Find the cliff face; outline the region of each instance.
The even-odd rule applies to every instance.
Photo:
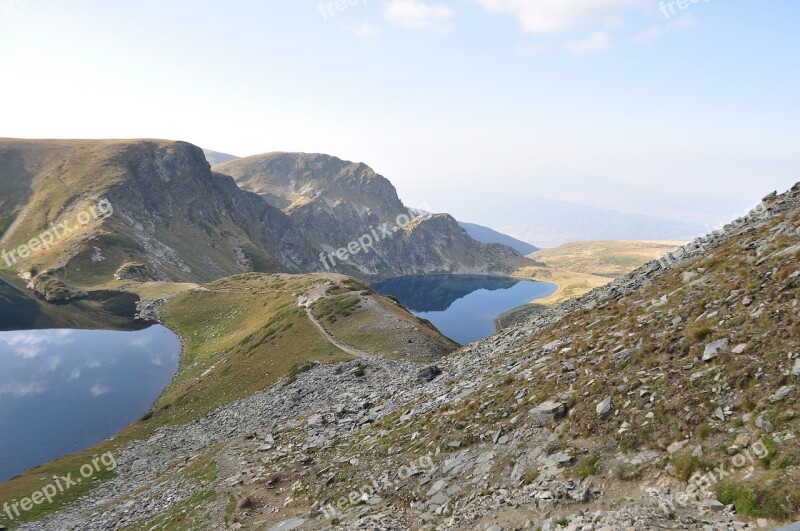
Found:
[[[56,278],[87,287],[110,280],[119,270],[136,272],[137,279],[205,281],[244,271],[312,271],[317,263],[311,246],[287,216],[256,195],[240,190],[231,178],[211,172],[201,149],[186,143],[155,140],[115,141],[43,141],[1,140],[0,145],[0,185],[5,200],[0,205],[0,219],[6,220],[1,242],[5,250],[14,250],[55,227],[55,231],[44,238],[48,245],[22,259],[19,253],[1,266],[34,276],[52,269]],[[63,222],[68,230],[58,230]]]
[[[328,268],[335,261],[339,271],[366,278],[433,273],[463,273],[508,274],[529,261],[510,248],[503,245],[479,243],[473,239],[448,215],[425,216],[416,219],[417,213],[402,204],[392,183],[364,164],[349,162],[325,155],[293,153],[273,153],[245,158],[215,166],[214,170],[232,176],[243,189],[259,194],[273,205],[282,209],[320,251],[329,254],[369,236],[373,243],[367,252],[347,253],[347,260],[329,260],[321,263]],[[384,225],[391,233],[380,230]]]

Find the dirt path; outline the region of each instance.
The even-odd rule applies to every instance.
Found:
[[[323,326],[312,314],[309,308],[305,306],[305,311],[309,319],[317,328],[329,342],[341,350],[355,357],[363,359],[370,359],[375,357],[375,355],[354,348],[339,341],[326,330]]]
[[[24,221],[27,216],[28,212],[30,208],[30,205],[27,205],[17,214],[14,220],[7,228],[0,239],[0,246],[6,243],[19,225]]]

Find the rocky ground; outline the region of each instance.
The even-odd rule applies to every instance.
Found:
[[[436,367],[379,358],[322,366],[215,411],[188,425],[162,428],[147,441],[134,442],[117,457],[117,475],[75,505],[27,529],[537,529],[766,529],[800,517],[798,382],[800,375],[800,309],[797,298],[800,281],[800,184],[786,194],[770,196],[748,216],[602,288],[534,316],[530,321],[468,346],[438,361]]]

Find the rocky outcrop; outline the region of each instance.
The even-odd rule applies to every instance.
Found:
[[[256,270],[266,272],[303,272],[320,268],[313,247],[285,214],[265,202],[260,196],[239,189],[230,177],[212,173],[201,149],[187,143],[155,140],[103,141],[5,140],[0,140],[0,188],[14,194],[0,204],[0,218],[15,219],[3,237],[5,246],[10,249],[46,234],[47,245],[37,244],[38,251],[12,265],[16,271],[26,272],[56,269],[64,272],[63,278],[82,286],[107,282],[122,268],[123,275],[133,272],[125,264],[137,263],[137,276],[176,281],[207,281],[238,273]],[[13,183],[29,192],[14,192]]]
[[[87,292],[73,288],[60,279],[64,272],[48,271],[40,274],[30,281],[28,285],[28,289],[32,290],[36,296],[50,303],[66,303],[77,299],[81,299],[88,296]]]
[[[356,247],[359,251],[346,253],[347,260],[335,259],[319,262],[326,267],[363,278],[373,279],[413,274],[464,273],[507,275],[519,267],[533,263],[506,245],[478,243],[451,216],[443,214],[431,216],[421,210],[409,208],[402,203],[390,182],[363,163],[352,163],[327,155],[292,153],[272,153],[236,160],[215,166],[213,170],[232,176],[243,189],[259,194],[273,205],[283,210],[323,254],[330,255],[355,243],[366,242]]]

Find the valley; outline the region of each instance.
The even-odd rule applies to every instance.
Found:
[[[757,210],[721,230],[682,246],[672,241],[581,241],[523,256],[484,230],[478,243],[449,214],[422,214],[358,254],[347,244],[385,221],[410,213],[389,182],[366,166],[326,156],[282,153],[230,160],[210,168],[201,149],[182,142],[148,141],[99,142],[1,141],[0,154],[9,162],[0,166],[0,184],[23,176],[28,187],[0,205],[9,222],[3,237],[11,249],[105,200],[108,212],[0,271],[2,326],[7,330],[75,328],[141,330],[157,323],[176,333],[183,347],[175,376],[141,418],[107,440],[32,468],[0,485],[0,500],[25,500],[49,477],[79,476],[85,464],[111,454],[116,465],[46,503],[34,504],[21,513],[0,513],[0,526],[27,529],[75,529],[310,528],[452,529],[469,527],[552,528],[560,522],[598,522],[611,528],[708,525],[737,530],[788,520],[800,513],[800,502],[788,487],[797,480],[794,405],[798,311],[796,297],[800,190],[767,197]],[[677,503],[672,496],[722,460],[762,446],[766,453],[740,481],[727,480]],[[318,262],[326,253],[338,256],[338,272]],[[499,317],[495,335],[492,320],[505,309],[536,299]]]

